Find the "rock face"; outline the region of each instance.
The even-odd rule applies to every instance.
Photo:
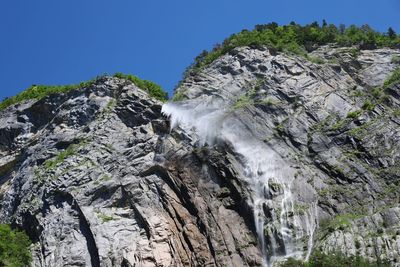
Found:
[[[248,207],[243,207],[241,192],[235,190],[233,171],[223,161],[207,166],[203,150],[195,151],[190,139],[185,137],[185,133],[177,131],[170,135],[168,122],[161,116],[161,103],[150,98],[142,91],[128,81],[106,77],[99,80],[91,87],[73,91],[67,95],[53,95],[37,102],[31,102],[10,108],[1,114],[0,142],[1,146],[1,221],[23,227],[34,242],[33,250],[34,266],[212,266],[225,264],[231,266],[252,266],[261,264],[261,256],[253,233],[251,220],[247,220]],[[217,157],[221,152],[215,151],[212,156]]]
[[[185,80],[177,91],[184,103],[168,104],[165,109],[175,122],[196,128],[200,136],[210,137],[209,126],[205,131],[201,126],[208,122],[213,125],[220,125],[211,135],[222,147],[231,146],[240,158],[245,171],[237,178],[242,181],[257,180],[250,188],[249,205],[262,213],[254,216],[254,221],[262,221],[258,238],[264,246],[267,262],[278,261],[290,256],[307,258],[312,248],[318,248],[327,252],[339,250],[349,255],[360,255],[372,260],[387,259],[398,267],[400,257],[399,186],[400,170],[399,83],[383,85],[385,81],[398,66],[391,60],[399,51],[387,49],[360,51],[355,54],[353,50],[326,46],[314,51],[309,58],[318,58],[324,64],[315,64],[299,57],[276,54],[267,49],[238,48],[217,60],[205,70]],[[248,174],[249,164],[255,166]],[[245,152],[241,147],[253,148]]]
[[[398,66],[392,60],[400,51],[387,49],[363,50],[358,53],[344,48],[322,47],[311,54],[324,60],[324,64],[316,64],[300,57],[274,53],[266,48],[243,47],[234,50],[218,59],[205,69],[184,80],[175,93],[185,100],[163,105],[126,80],[109,77],[99,78],[93,85],[63,94],[51,95],[39,101],[29,101],[9,108],[0,113],[0,222],[13,224],[26,230],[32,240],[33,266],[253,266],[272,265],[289,257],[306,259],[315,248],[327,252],[340,250],[349,255],[360,255],[372,260],[388,260],[395,266],[400,266],[400,83],[383,86],[384,82]]]

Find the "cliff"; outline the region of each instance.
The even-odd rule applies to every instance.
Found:
[[[389,260],[393,266],[400,266],[400,208],[399,203],[400,149],[400,83],[393,74],[400,65],[394,58],[400,56],[400,50],[386,48],[360,51],[324,45],[311,53],[313,60],[294,55],[281,53],[263,46],[251,47],[246,46],[234,49],[186,78],[175,92],[175,102],[162,103],[124,78],[102,77],[83,87],[63,93],[52,94],[40,100],[31,100],[12,105],[0,113],[0,221],[24,229],[32,240],[33,266],[257,266],[277,264],[291,257],[306,260],[315,251],[341,251],[348,256],[359,255],[372,261]]]

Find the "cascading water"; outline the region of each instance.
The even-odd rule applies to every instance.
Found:
[[[294,201],[291,188],[294,172],[275,151],[256,138],[246,126],[222,100],[216,101],[201,101],[191,100],[177,103],[168,103],[163,106],[162,111],[165,115],[169,116],[171,121],[171,129],[179,125],[183,130],[196,132],[201,145],[212,145],[216,141],[222,141],[231,145],[239,157],[242,164],[241,177],[251,186],[255,225],[261,249],[263,254],[264,266],[273,266],[274,262],[278,262],[289,257],[301,258],[305,259],[309,256],[312,246],[312,237],[315,227],[315,216],[313,208],[308,209],[305,216],[296,216]],[[308,237],[307,252],[303,250],[302,237]]]

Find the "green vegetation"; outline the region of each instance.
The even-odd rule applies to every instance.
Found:
[[[355,97],[361,97],[366,95],[365,92],[359,91],[358,90],[356,91],[351,93],[350,96]]]
[[[397,83],[400,83],[400,67],[397,67],[392,73],[384,82],[383,86],[372,88],[367,92],[369,93],[362,93],[358,91],[352,95],[354,96],[361,97],[365,97],[366,99],[362,106],[362,110],[369,112],[370,111],[374,110],[375,106],[383,103],[388,99],[388,95],[386,94],[385,89],[386,89],[390,86]]]
[[[373,88],[371,92],[372,96],[377,99],[379,99],[382,95],[384,93],[381,87],[376,87],[378,88]]]
[[[359,117],[362,113],[362,111],[358,110],[356,111],[348,112],[347,117],[348,118],[354,119]]]
[[[274,129],[277,133],[282,134],[285,132],[285,125],[288,121],[289,119],[287,116],[286,118],[282,120],[279,124],[275,125]]]
[[[44,164],[46,169],[49,170],[53,169],[60,163],[64,162],[65,159],[75,154],[76,153],[77,145],[73,145],[75,144],[71,145],[66,149],[58,154],[55,158],[51,160],[47,160]]]
[[[311,62],[317,64],[324,64],[325,62],[325,60],[319,57],[313,56],[311,56],[307,54],[305,56],[306,60],[307,59]]]
[[[274,22],[268,24],[258,25],[252,30],[244,30],[225,39],[222,44],[215,45],[211,52],[203,51],[200,55],[196,57],[194,63],[185,71],[185,76],[193,74],[211,63],[222,55],[227,53],[237,47],[246,46],[266,46],[273,50],[292,53],[304,56],[317,63],[324,63],[321,59],[312,58],[306,54],[318,46],[333,43],[343,47],[350,47],[358,44],[361,48],[366,47],[394,47],[400,44],[400,35],[397,35],[392,29],[385,33],[381,33],[373,30],[370,26],[366,25],[359,27],[352,25],[346,28],[343,24],[338,27],[333,24],[328,24],[324,21],[322,27],[316,22],[303,26],[292,22],[288,25],[280,26]],[[354,58],[358,56],[359,50],[353,48],[351,53]]]
[[[363,104],[362,109],[368,111],[372,111],[375,107],[375,106],[370,100],[366,100]]]
[[[99,212],[97,214],[98,218],[103,222],[101,223],[106,223],[110,221],[114,220],[114,217],[110,216],[107,215]]]
[[[232,108],[234,109],[234,110],[243,108],[248,106],[254,103],[252,97],[248,94],[244,94],[237,99]]]
[[[338,119],[332,126],[326,125],[324,126],[329,128],[325,129],[327,130],[335,130],[333,131],[339,130],[348,125],[352,122],[353,116],[356,116],[360,113],[356,112],[350,112],[347,114],[347,118],[343,119]]]
[[[379,87],[372,88],[366,93],[362,93],[358,91],[353,94],[353,96],[364,97],[365,100],[360,110],[353,111],[348,113],[345,119],[337,121],[331,128],[335,130],[340,129],[351,121],[357,118],[361,115],[366,112],[370,112],[374,110],[376,105],[383,104],[388,97],[385,91],[386,88],[396,83],[400,83],[400,68],[396,68],[393,72],[384,82],[383,86]],[[363,125],[354,128],[349,130],[348,134],[354,137],[361,139],[365,137],[368,133],[367,127],[371,125],[375,121],[373,120]],[[398,117],[399,111],[393,110],[392,115]],[[325,127],[327,125],[321,125]]]
[[[14,230],[8,225],[0,224],[0,266],[19,267],[29,266],[31,259],[31,254],[29,248],[31,242],[27,235],[23,231]]]
[[[281,267],[305,267],[307,263],[303,262],[303,261],[292,258],[288,258],[287,260],[279,265]]]
[[[360,50],[356,48],[351,48],[349,51],[350,55],[355,59],[359,56],[360,52]]]
[[[50,170],[54,169],[57,165],[63,162],[69,157],[75,155],[78,150],[82,147],[90,142],[90,140],[86,139],[82,139],[76,144],[71,144],[64,150],[58,153],[54,158],[46,160],[44,164],[46,170]],[[81,163],[82,165],[88,163],[90,163],[94,165],[92,161],[89,159],[87,159]]]
[[[327,254],[320,251],[315,251],[311,256],[308,262],[304,262],[291,258],[290,258],[285,262],[280,265],[280,267],[389,267],[391,264],[380,261],[371,262],[359,256],[347,256],[340,252],[334,252]]]
[[[317,267],[321,266],[328,267],[382,267],[389,267],[391,264],[380,261],[375,261],[371,262],[367,260],[360,256],[346,256],[338,251],[328,255],[318,251],[314,253],[309,262],[311,267]]]
[[[237,98],[236,101],[232,107],[233,110],[244,108],[250,105],[254,104],[254,100],[256,93],[256,91],[260,88],[256,86],[256,87],[248,91],[244,94]]]
[[[328,196],[328,195],[330,192],[329,188],[325,187],[327,188],[325,188],[318,190],[318,195],[322,197],[324,197]]]
[[[130,74],[115,73],[114,76],[115,77],[128,80],[132,82],[138,87],[143,90],[148,91],[149,95],[159,100],[164,102],[164,101],[168,100],[168,94],[157,84],[153,82],[147,80],[143,80],[134,75]]]
[[[355,214],[342,214],[335,216],[333,219],[327,220],[321,222],[320,227],[321,231],[326,231],[329,233],[333,232],[337,230],[344,230],[351,226],[352,221],[363,217],[365,215]]]
[[[396,55],[394,55],[391,59],[391,63],[398,64],[400,64],[400,56]]]
[[[293,208],[294,212],[299,215],[303,215],[306,214],[306,213],[309,208],[309,206],[307,204],[303,203],[294,203]]]
[[[105,112],[109,112],[114,109],[114,108],[117,104],[117,101],[115,99],[111,99],[107,104],[106,108],[104,110]]]
[[[77,84],[69,85],[54,86],[42,85],[33,85],[24,91],[12,97],[4,99],[0,104],[0,111],[1,111],[10,106],[24,101],[34,99],[39,100],[51,94],[58,93],[65,93],[75,89],[81,88],[89,86],[94,83],[96,79],[93,79],[88,81]]]
[[[77,84],[67,85],[54,86],[48,85],[33,85],[24,91],[20,93],[15,96],[9,98],[5,98],[0,104],[0,111],[1,111],[12,105],[20,103],[26,100],[39,100],[51,94],[58,93],[66,93],[72,90],[87,87],[91,85],[96,82],[99,77],[97,78]],[[166,101],[168,98],[168,94],[162,90],[160,86],[150,81],[143,80],[133,75],[125,75],[121,73],[116,73],[113,77],[123,78],[132,81],[135,85],[144,90],[148,92],[153,97],[162,101]]]
[[[400,83],[400,68],[397,68],[391,75],[384,83],[383,87],[384,89],[396,83]]]
[[[106,174],[107,175],[103,175],[100,180],[103,181],[107,181],[112,179],[112,177]]]
[[[246,92],[238,97],[232,107],[233,110],[244,108],[248,106],[257,104],[258,105],[272,106],[273,105],[279,104],[279,101],[269,98],[261,99],[256,99],[257,97],[257,93],[262,87],[264,82],[262,79],[258,79],[254,82],[250,83],[245,86],[246,90]]]

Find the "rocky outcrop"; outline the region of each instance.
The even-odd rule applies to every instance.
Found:
[[[256,266],[261,264],[261,256],[252,230],[252,222],[245,217],[249,207],[243,207],[240,189],[233,184],[234,168],[225,165],[221,169],[216,165],[205,167],[207,156],[224,158],[227,152],[214,152],[206,156],[204,151],[195,150],[189,139],[181,138],[186,134],[178,131],[170,136],[168,123],[161,115],[161,103],[153,99],[129,82],[115,78],[104,77],[89,87],[73,91],[66,95],[53,95],[39,101],[26,103],[8,109],[1,114],[1,203],[1,221],[14,224],[25,229],[33,241],[34,266],[211,266],[224,264],[231,266]]]
[[[175,93],[185,100],[164,105],[128,81],[104,76],[87,87],[12,106],[0,113],[0,221],[24,228],[32,240],[33,266],[259,266],[281,261],[291,256],[306,259],[315,248],[328,251],[340,250],[349,255],[361,255],[371,260],[388,259],[395,266],[400,266],[399,180],[400,170],[399,83],[383,87],[383,83],[398,66],[391,59],[399,50],[383,49],[358,51],[325,46],[313,51],[312,58],[319,57],[325,63],[317,64],[298,56],[273,53],[266,48],[237,48],[213,62],[210,66],[183,81]]]

